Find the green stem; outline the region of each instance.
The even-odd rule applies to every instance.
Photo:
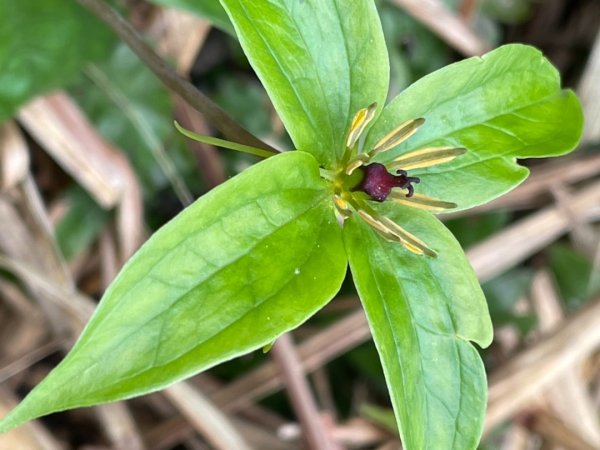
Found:
[[[174,121],[174,125],[179,132],[190,139],[203,143],[220,147],[245,153],[264,158],[268,158],[277,154],[277,152],[258,148],[221,139],[196,133],[183,127],[176,121]]]

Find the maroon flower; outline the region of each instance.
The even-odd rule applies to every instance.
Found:
[[[359,111],[354,118],[348,134],[343,166],[335,173],[322,170],[323,176],[333,182],[335,210],[341,223],[353,213],[356,213],[379,233],[387,239],[399,242],[411,252],[421,255],[437,256],[435,252],[419,239],[388,218],[379,214],[369,204],[369,200],[380,203],[389,199],[396,203],[435,212],[456,208],[456,204],[432,198],[415,192],[414,184],[420,183],[420,178],[408,174],[408,170],[424,168],[450,161],[466,152],[465,148],[442,147],[433,147],[420,149],[403,154],[387,163],[373,162],[374,157],[397,146],[414,134],[426,120],[421,118],[410,120],[400,125],[385,136],[370,150],[359,149],[359,138],[376,113],[376,103]],[[364,194],[369,195],[366,200]]]
[[[409,177],[405,170],[399,169],[396,171],[397,175],[391,174],[383,164],[377,163],[372,163],[359,168],[363,173],[363,178],[357,190],[361,190],[370,195],[373,200],[379,202],[383,202],[389,195],[393,188],[407,189],[406,197],[409,198],[414,195],[414,188],[411,183],[420,183],[419,177]]]

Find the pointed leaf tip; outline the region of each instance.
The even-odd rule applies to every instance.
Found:
[[[108,289],[79,340],[62,362],[2,422],[2,429],[7,430],[35,417],[70,408],[119,400],[152,392],[220,363],[269,344],[282,334],[305,321],[336,294],[345,276],[347,262],[341,238],[341,231],[335,219],[328,191],[319,175],[318,162],[308,153],[296,151],[277,155],[253,166],[205,195],[154,234],[131,259]]]

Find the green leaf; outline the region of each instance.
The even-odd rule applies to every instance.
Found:
[[[37,95],[54,88],[62,87],[75,76],[84,63],[103,55],[113,41],[108,29],[72,0],[0,0],[0,90],[0,121],[10,117],[18,107]]]
[[[387,95],[389,72],[388,57],[377,12],[372,0],[351,1],[335,0],[324,2],[320,0],[272,0],[267,2],[248,0],[221,0],[233,23],[243,49],[266,89],[297,149],[312,153],[324,167],[331,167],[341,157],[350,123],[357,111],[377,101],[381,106]]]
[[[380,211],[422,239],[439,254],[436,258],[414,255],[400,245],[385,240],[363,222],[353,217],[346,222],[344,236],[352,274],[367,315],[375,343],[379,352],[405,449],[449,449],[466,450],[476,448],[481,432],[486,403],[487,389],[484,368],[477,351],[469,341],[473,341],[485,347],[492,341],[492,329],[485,299],[477,280],[458,243],[447,229],[436,219],[426,212],[398,207],[392,209],[381,206]]]
[[[76,345],[65,359],[0,425],[0,433],[33,418],[60,410],[122,399],[154,391],[224,361],[269,344],[283,333],[299,325],[324,305],[338,290],[344,278],[347,264],[338,223],[335,219],[327,189],[319,177],[318,164],[312,156],[303,152],[291,152],[278,155],[259,163],[201,198],[155,234],[127,264],[108,290]]]
[[[234,30],[223,8],[218,0],[150,0],[151,2],[165,6],[183,9],[205,18],[212,22],[215,26],[228,33],[234,35]]]
[[[416,134],[396,149],[380,157],[386,161],[407,151],[430,146],[451,146],[468,148],[468,152],[449,163],[414,171],[421,179],[418,192],[457,203],[459,209],[465,209],[491,200],[515,187],[527,177],[529,170],[515,163],[515,158],[531,158],[562,155],[576,146],[582,130],[583,118],[579,102],[571,91],[561,91],[559,73],[535,48],[521,45],[506,45],[481,57],[471,58],[451,65],[419,80],[396,97],[385,109],[367,137],[366,145],[368,149],[383,136],[404,121],[422,116],[427,120]]]

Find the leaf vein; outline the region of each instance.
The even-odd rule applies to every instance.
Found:
[[[402,388],[405,400],[408,398],[406,382],[407,378],[405,373],[403,364],[401,363],[402,357],[399,351],[401,347],[401,342],[399,342],[393,325],[391,320],[391,316],[386,302],[382,301],[385,315],[395,344],[395,351],[399,364],[403,379]],[[419,336],[415,325],[414,316],[412,309],[405,291],[400,283],[398,283],[394,275],[398,289],[401,293],[401,298],[405,298],[405,303],[409,313],[411,327],[419,350],[422,350]],[[380,298],[384,299],[384,295],[377,277],[374,277],[376,287],[380,295]],[[388,266],[388,273],[397,273],[391,265],[390,260],[386,259],[384,263]],[[427,395],[424,395],[425,410],[429,412],[429,401]],[[421,374],[425,374],[422,358],[418,358]],[[374,236],[378,246],[385,252],[378,236]],[[424,388],[428,391],[425,375],[423,376]],[[411,433],[412,429],[409,427],[404,427]],[[427,435],[423,437],[427,443],[428,439]],[[427,448],[426,444],[423,448]]]
[[[279,58],[278,53],[273,51],[273,49],[259,27],[253,27],[254,31],[263,43],[265,47],[269,52],[273,60],[279,68],[287,80],[292,92],[303,111],[305,116],[310,123],[311,128],[315,131],[315,135],[319,135],[320,127],[315,123],[314,118],[309,112],[301,96],[298,92],[294,84],[289,81],[291,77],[284,68]],[[241,10],[249,21],[252,23],[253,19],[249,14],[242,2],[238,1],[238,4]]]
[[[278,294],[289,285],[289,282],[295,279],[295,275],[292,275],[287,282],[278,287],[276,291],[270,294],[256,304],[254,308],[246,311],[240,316],[222,328],[212,335],[207,337],[201,342],[175,356],[159,365],[154,365],[151,367],[147,367],[114,380],[114,381],[103,386],[103,390],[141,375],[149,371],[163,367],[177,360],[194,351],[199,345],[207,343],[208,341],[217,337],[228,330],[231,326],[245,317],[252,312],[265,306],[266,302]],[[319,231],[313,243],[313,250],[316,242],[320,240],[324,227],[320,226],[316,227]],[[297,266],[304,267],[309,258],[314,254],[314,250],[308,253],[304,261]],[[306,214],[319,206],[320,202],[303,213]],[[100,363],[96,360],[92,365],[92,367]],[[114,349],[120,347],[121,343],[111,348]],[[156,349],[157,354],[161,349]],[[288,226],[291,221],[284,225]],[[177,301],[183,297],[182,295]],[[322,217],[321,224],[323,219]]]

